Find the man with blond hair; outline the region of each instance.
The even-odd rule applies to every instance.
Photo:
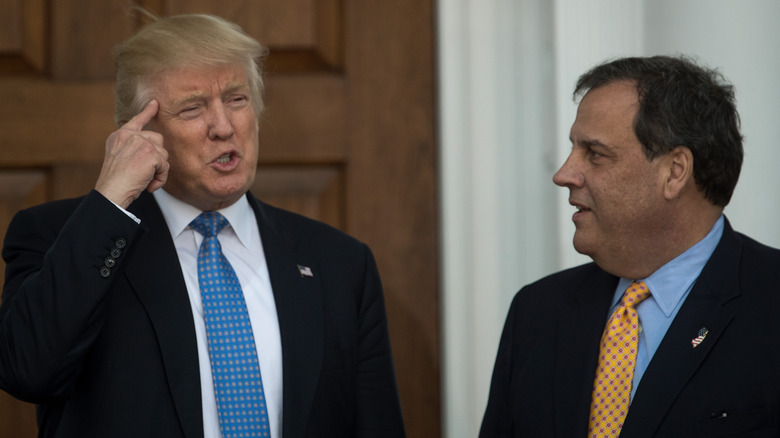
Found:
[[[262,64],[267,50],[232,23],[210,15],[183,15],[156,20],[116,48],[116,120],[120,128],[107,137],[104,163],[93,191],[81,198],[54,202],[18,212],[8,229],[2,253],[7,265],[0,319],[0,387],[20,399],[38,404],[40,437],[270,437],[274,438],[335,437],[404,437],[381,284],[374,260],[368,246],[326,225],[265,204],[249,194],[258,165],[259,116],[263,108]]]

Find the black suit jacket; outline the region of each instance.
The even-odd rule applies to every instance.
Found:
[[[780,251],[765,246],[733,231],[727,221],[722,238],[662,341],[638,386],[620,438],[659,437],[780,437]],[[618,279],[591,263],[555,274],[523,288],[514,298],[501,339],[480,437],[583,437],[587,436],[589,408],[600,340]],[[700,345],[694,349],[691,342],[703,326],[710,330]]]
[[[0,319],[0,387],[20,399],[38,404],[40,437],[203,437],[202,416],[197,349],[191,308],[172,238],[153,196],[144,194],[128,209],[143,220],[140,226],[94,190],[84,198],[50,203],[19,212],[10,224],[2,253],[7,265]],[[266,205],[247,195],[258,220],[279,319],[283,358],[283,437],[404,437],[381,287],[372,253],[365,245],[324,224]],[[302,276],[297,265],[310,266],[313,276]]]

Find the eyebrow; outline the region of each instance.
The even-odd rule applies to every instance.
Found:
[[[600,146],[609,149],[610,147],[602,142],[594,139],[595,140],[586,140],[582,141],[582,144],[589,147]]]
[[[208,96],[208,93],[194,92],[172,103],[172,108],[178,108],[195,101],[206,100]],[[249,85],[244,82],[231,82],[233,83],[228,83],[221,94],[225,95],[234,93],[240,90],[245,90],[249,91]]]
[[[586,147],[592,147],[599,146],[607,149],[611,149],[612,148],[608,145],[596,139],[583,139],[585,140],[580,140],[579,143],[580,144]],[[569,139],[572,144],[575,144],[574,140],[573,140],[570,135]]]
[[[230,94],[240,90],[245,90],[248,92],[250,88],[248,83],[244,82],[237,81],[235,82],[231,82],[226,85],[222,94]]]

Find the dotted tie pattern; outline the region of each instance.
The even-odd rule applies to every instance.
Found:
[[[224,438],[255,437],[270,437],[270,432],[260,371],[253,334],[240,284],[232,267],[224,256],[217,235],[229,222],[218,212],[204,212],[190,223],[190,227],[204,236],[198,255],[198,276],[202,299],[212,373],[221,430]]]
[[[635,306],[651,295],[644,282],[634,282],[626,290],[619,306],[611,316],[601,341],[599,362],[593,389],[588,436],[592,438],[613,437],[619,436],[630,405],[630,396],[637,352],[639,322]]]

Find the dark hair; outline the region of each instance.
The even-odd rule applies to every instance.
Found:
[[[685,57],[654,56],[645,58],[635,57],[617,59],[595,67],[579,78],[574,93],[575,100],[592,89],[616,82],[626,80],[635,82],[638,95],[639,107],[634,123],[634,132],[644,148],[646,156],[651,159],[669,152],[679,146],[685,146],[692,152],[694,163],[694,178],[698,187],[713,204],[723,206],[728,204],[738,179],[743,159],[742,136],[740,132],[740,120],[736,107],[733,86],[716,70],[702,67]]]

